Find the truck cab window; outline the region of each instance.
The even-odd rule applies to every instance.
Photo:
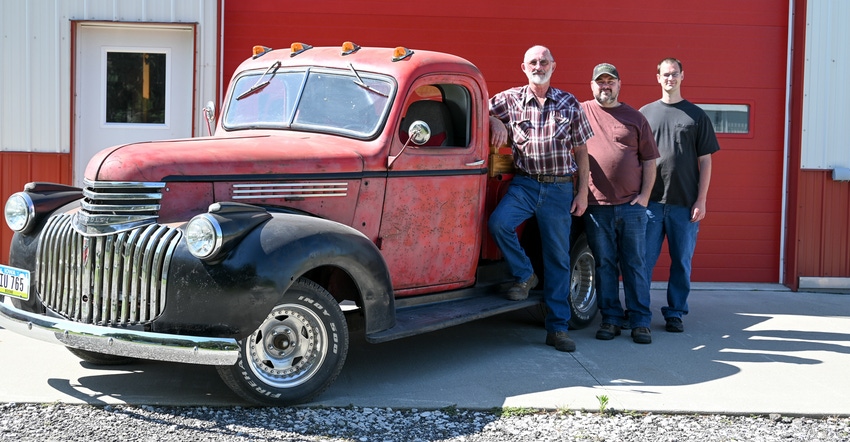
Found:
[[[418,120],[426,122],[431,129],[431,139],[420,148],[467,147],[469,144],[470,116],[470,95],[467,89],[462,86],[447,84],[419,86],[407,101],[409,103],[399,128],[399,138],[401,142],[406,142],[408,137],[408,129],[411,123]]]

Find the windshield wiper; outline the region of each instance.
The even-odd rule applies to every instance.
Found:
[[[242,99],[264,88],[269,84],[276,74],[281,65],[281,61],[277,61],[273,64],[264,72],[253,86],[235,98],[237,101]],[[268,79],[262,82],[261,81],[271,70],[271,74]]]
[[[349,63],[350,70],[354,74],[357,79],[352,81],[357,85],[374,93],[380,95],[384,97],[389,97],[389,95],[385,94],[370,86],[364,83],[358,72],[354,68],[352,63]]]

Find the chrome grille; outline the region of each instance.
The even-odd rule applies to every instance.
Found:
[[[73,220],[73,227],[81,233],[88,235],[104,235],[116,233],[155,223],[158,217],[162,195],[161,191],[166,185],[162,182],[113,182],[84,180],[83,199],[81,203],[81,209],[75,216]]]
[[[98,325],[130,325],[148,323],[162,313],[166,303],[167,276],[173,252],[181,237],[179,230],[155,224],[115,234],[102,236],[83,236],[72,227],[72,215],[60,214],[49,219],[41,237],[37,253],[36,274],[41,298],[48,308],[71,320]]]

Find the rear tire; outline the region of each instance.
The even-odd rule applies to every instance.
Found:
[[[598,302],[595,287],[595,260],[588,244],[585,234],[580,234],[571,246],[571,274],[570,293],[568,300],[571,311],[571,317],[568,323],[570,329],[581,329],[587,327],[594,319],[598,311]],[[527,308],[533,318],[539,319],[541,323],[545,322],[548,309],[543,301],[539,305]]]
[[[571,250],[571,278],[569,302],[571,313],[569,324],[570,329],[581,329],[587,327],[594,319],[598,311],[598,302],[595,284],[595,260],[588,244],[585,234],[581,234],[576,240]]]
[[[216,366],[221,379],[237,394],[250,402],[275,406],[291,405],[308,401],[327,389],[339,375],[347,355],[349,340],[347,324],[339,305],[329,292],[314,282],[300,277],[283,296],[280,304],[275,307],[252,334],[240,342],[240,355],[235,366]]]

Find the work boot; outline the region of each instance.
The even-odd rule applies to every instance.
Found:
[[[668,332],[680,333],[684,331],[683,323],[681,319],[676,317],[665,318],[666,323],[665,330]]]
[[[571,352],[575,351],[576,347],[575,343],[569,336],[566,331],[558,331],[560,332],[548,333],[546,339],[546,344],[550,346],[554,346],[556,350],[564,352]]]
[[[520,282],[514,283],[512,287],[508,290],[506,294],[506,298],[513,301],[519,301],[527,299],[530,290],[538,284],[538,279],[536,275],[532,274],[530,278],[524,282]]]
[[[650,344],[652,341],[650,329],[646,327],[637,327],[632,329],[631,336],[635,343],[646,344]]]
[[[608,323],[602,323],[599,329],[596,333],[596,339],[601,340],[610,340],[617,336],[621,335],[621,327]]]

